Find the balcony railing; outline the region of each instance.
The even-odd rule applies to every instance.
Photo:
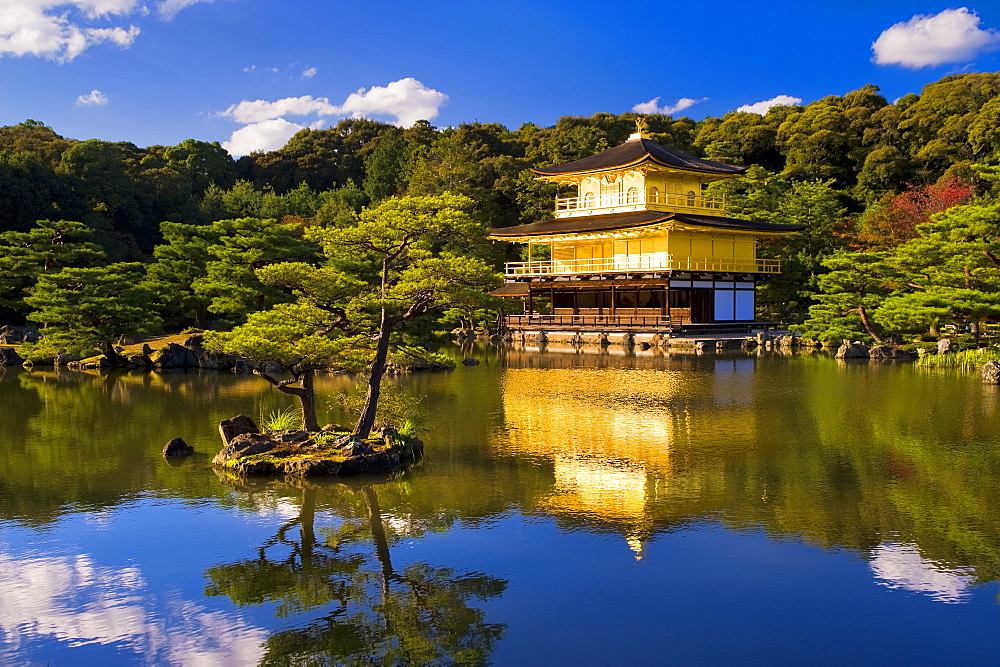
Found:
[[[522,328],[530,326],[543,326],[548,327],[557,326],[580,327],[608,327],[624,329],[660,329],[669,330],[672,325],[671,317],[666,315],[549,315],[531,314],[529,315],[509,315],[505,317],[507,325],[512,328]],[[680,324],[679,320],[674,324]]]
[[[775,274],[780,273],[781,261],[773,259],[697,257],[676,257],[669,255],[665,258],[648,257],[641,256],[621,256],[612,258],[566,260],[551,260],[507,263],[505,272],[508,277],[523,277],[598,274],[609,274],[674,271],[703,271],[737,273],[762,273]]]
[[[701,196],[675,193],[661,193],[655,194],[635,191],[597,194],[580,197],[556,198],[555,209],[557,214],[578,211],[596,211],[604,209],[639,208],[651,205],[661,205],[664,209],[675,208],[713,213],[720,213],[724,211],[725,203],[724,199],[712,199]]]

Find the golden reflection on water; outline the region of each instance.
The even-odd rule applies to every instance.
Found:
[[[558,514],[617,525],[632,549],[641,556],[642,538],[656,524],[656,507],[672,495],[686,499],[699,492],[706,472],[718,471],[720,454],[734,449],[745,450],[756,445],[757,427],[752,409],[752,368],[736,368],[731,360],[722,360],[715,373],[699,373],[687,369],[669,370],[606,368],[507,368],[501,378],[505,427],[495,444],[504,453],[550,460],[555,478],[551,494],[541,500],[539,508]],[[692,467],[699,468],[698,476],[689,474]]]

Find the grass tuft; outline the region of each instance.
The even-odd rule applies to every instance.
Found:
[[[988,361],[1000,361],[1000,348],[993,347],[962,351],[944,354],[924,355],[916,362],[917,366],[927,368],[952,368],[967,372],[976,372]]]
[[[294,406],[284,410],[280,410],[273,412],[267,417],[261,416],[260,425],[261,431],[295,430],[301,426],[301,418]]]

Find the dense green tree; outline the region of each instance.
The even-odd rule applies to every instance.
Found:
[[[250,359],[260,364],[276,364],[287,377],[283,378],[266,370],[257,369],[255,373],[284,393],[295,396],[299,399],[303,428],[312,432],[319,431],[315,401],[314,378],[317,370],[331,367],[358,371],[364,367],[364,357],[355,351],[366,342],[353,333],[362,314],[357,312],[353,302],[366,286],[364,282],[339,269],[331,267],[316,267],[303,263],[279,263],[262,268],[256,273],[264,283],[288,287],[297,299],[295,303],[278,304],[268,310],[251,313],[246,323],[227,333],[211,332],[206,335],[206,346]]]
[[[407,180],[409,163],[412,152],[405,139],[402,131],[387,128],[377,139],[375,147],[364,160],[365,174],[362,185],[365,193],[373,204],[391,196],[404,193]]]
[[[75,349],[91,349],[101,351],[112,366],[119,365],[122,360],[115,347],[116,341],[123,335],[136,335],[150,332],[159,326],[159,317],[154,307],[154,295],[140,286],[146,269],[142,263],[117,263],[101,267],[79,268],[64,268],[56,272],[42,274],[25,302],[32,310],[27,319],[44,325],[44,345],[49,346],[66,346]]]
[[[208,311],[239,321],[244,319],[248,313],[266,308],[286,299],[283,292],[260,281],[254,271],[274,263],[299,260],[311,261],[316,257],[317,245],[303,238],[303,226],[294,222],[282,223],[272,219],[241,218],[232,220],[223,220],[212,223],[219,240],[206,248],[210,259],[205,266],[205,275],[195,279],[192,285],[196,294],[211,299]]]
[[[722,118],[707,118],[699,125],[695,145],[702,150],[707,158],[734,164],[757,165],[773,171],[780,171],[784,165],[784,159],[777,147],[777,128],[792,109],[788,107],[777,106],[771,109],[764,115],[736,111],[725,114]]]
[[[57,217],[79,219],[85,214],[85,206],[83,200],[70,186],[71,179],[56,173],[38,154],[30,152],[0,150],[0,230],[27,231],[37,220]]]
[[[124,162],[125,155],[120,147],[113,143],[93,139],[76,143],[63,152],[59,167],[60,172],[76,177],[90,211],[106,216],[117,225],[124,227],[135,227],[138,223],[138,210],[135,202],[133,184],[126,170]]]
[[[33,155],[48,168],[53,170],[60,164],[62,153],[70,147],[74,142],[66,139],[59,135],[50,127],[38,121],[30,119],[13,126],[0,127],[0,152],[27,154]]]
[[[387,200],[377,207],[363,212],[356,227],[318,229],[314,237],[322,244],[326,257],[339,262],[364,262],[375,269],[368,291],[359,296],[357,308],[373,315],[367,335],[375,344],[369,368],[367,399],[353,433],[360,437],[367,437],[374,423],[382,379],[386,368],[389,351],[398,340],[398,330],[422,318],[435,317],[443,311],[461,304],[477,303],[483,299],[484,293],[501,282],[501,278],[482,261],[464,254],[465,250],[481,241],[484,231],[468,214],[471,202],[466,198],[447,193],[439,196],[410,197]]]
[[[854,339],[861,338],[882,342],[883,334],[872,319],[872,313],[881,306],[887,296],[894,288],[897,277],[894,268],[887,262],[888,252],[850,252],[844,251],[827,258],[823,263],[828,271],[819,278],[819,292],[814,297],[816,303],[809,308],[809,319],[799,328],[804,334],[824,340]]]
[[[918,237],[898,247],[894,254],[894,262],[905,275],[906,291],[887,300],[882,320],[899,328],[906,324],[908,328],[928,326],[940,318],[968,325],[977,336],[982,319],[1000,317],[1000,227],[996,224],[1000,216],[1000,205],[962,205],[932,216],[931,221],[917,226]]]
[[[98,246],[90,241],[91,231],[79,222],[41,220],[28,232],[0,232],[0,313],[4,310],[22,315],[27,310],[23,300],[41,274],[69,266],[89,266],[103,262],[104,256]]]
[[[908,152],[920,165],[921,180],[925,182],[936,180],[952,165],[969,162],[975,153],[969,137],[970,127],[974,126],[980,111],[990,100],[1000,95],[1000,73],[969,73],[947,76],[924,87],[918,99],[901,101],[907,106],[900,116],[899,126],[902,141]],[[978,153],[983,154],[984,148],[980,143]]]
[[[217,142],[205,142],[192,139],[186,139],[177,145],[164,149],[163,158],[167,166],[186,176],[191,184],[194,194],[203,194],[212,183],[227,188],[234,180],[235,164],[228,152]]]
[[[207,278],[207,264],[214,259],[209,249],[220,242],[222,231],[217,225],[194,225],[179,223],[163,222],[159,228],[164,241],[154,249],[154,262],[148,265],[144,286],[156,295],[163,306],[165,319],[174,324],[183,325],[192,323],[200,327],[206,326],[208,308],[212,302],[211,296],[195,291],[196,282]]]
[[[485,292],[502,280],[483,261],[464,253],[481,242],[484,229],[467,214],[472,203],[466,198],[451,194],[389,198],[373,209],[364,210],[354,226],[311,228],[309,238],[321,244],[328,265],[317,268],[304,263],[285,263],[261,269],[256,273],[261,280],[288,288],[297,300],[251,316],[246,324],[228,333],[208,336],[207,345],[262,362],[275,362],[292,375],[291,381],[262,376],[280,390],[299,397],[306,430],[317,429],[312,381],[315,370],[323,366],[368,367],[367,396],[353,434],[366,439],[373,426],[390,351],[404,344],[403,334],[427,336],[427,329],[417,326],[421,320],[434,319],[446,309],[478,303],[487,298]]]

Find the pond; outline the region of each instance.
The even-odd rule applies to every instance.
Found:
[[[482,365],[400,378],[403,390],[423,396],[431,417],[425,461],[401,476],[327,481],[241,481],[213,471],[209,459],[220,448],[216,423],[241,412],[257,417],[291,403],[254,376],[203,372],[121,374],[9,369],[0,376],[0,663],[209,664],[403,662],[585,663],[996,662],[1000,657],[1000,388],[980,384],[977,377],[900,365],[842,363],[822,354],[583,354],[554,348],[547,351],[477,349]],[[163,443],[180,435],[200,453],[177,464],[160,455]],[[321,406],[352,381],[335,375],[320,379]],[[347,420],[330,407],[328,421]]]

